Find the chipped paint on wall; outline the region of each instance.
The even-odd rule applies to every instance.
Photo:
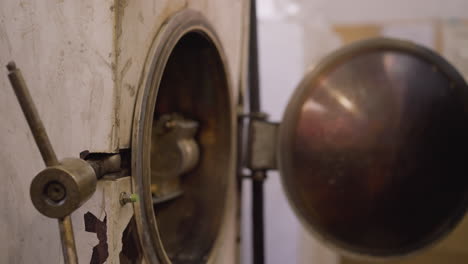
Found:
[[[95,233],[99,241],[98,244],[93,247],[92,255],[91,259],[90,264],[103,264],[107,259],[109,255],[108,249],[107,236],[107,217],[106,215],[102,221],[90,212],[87,212],[84,216],[85,232]]]
[[[99,180],[95,194],[85,204],[72,214],[76,242],[80,263],[100,263],[105,260],[106,263],[119,263],[119,254],[122,250],[122,234],[133,216],[133,208],[132,204],[127,204],[123,206],[120,203],[120,194],[123,192],[131,193],[131,180],[129,176],[115,180]]]

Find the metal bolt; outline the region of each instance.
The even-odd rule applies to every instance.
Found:
[[[128,203],[134,203],[139,201],[139,196],[136,194],[127,194],[126,192],[122,192],[120,195],[120,202],[122,206]]]
[[[52,182],[48,184],[45,189],[45,196],[53,202],[58,203],[64,199],[65,199],[66,193],[65,187],[60,183],[58,182]]]

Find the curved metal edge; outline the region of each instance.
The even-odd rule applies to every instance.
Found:
[[[142,80],[138,90],[134,113],[132,128],[132,191],[138,194],[141,198],[139,203],[134,203],[135,216],[138,233],[146,261],[151,264],[162,263],[171,263],[165,251],[161,240],[152,205],[152,199],[150,189],[150,177],[144,177],[149,169],[144,167],[144,160],[150,158],[150,150],[145,144],[151,137],[152,121],[159,85],[166,65],[172,51],[181,38],[189,32],[198,32],[204,35],[216,48],[223,65],[228,85],[229,102],[234,106],[232,86],[232,82],[226,57],[220,41],[213,27],[201,13],[190,9],[185,9],[176,13],[164,22],[151,45],[142,74]],[[235,133],[232,133],[230,145],[233,157],[236,153],[235,146]],[[231,124],[232,130],[236,128],[235,110],[231,112]],[[232,161],[230,166],[234,176],[235,167]],[[220,234],[213,247],[217,247]],[[220,230],[224,229],[221,223]],[[212,258],[211,253],[207,260]]]
[[[293,194],[286,188],[286,182],[288,177],[292,177],[287,169],[289,166],[283,157],[288,154],[293,139],[292,134],[293,125],[298,122],[298,106],[302,105],[303,96],[307,91],[307,84],[315,81],[321,73],[331,70],[334,66],[342,61],[363,53],[378,50],[386,50],[397,51],[410,54],[416,56],[437,66],[440,71],[456,84],[456,91],[463,98],[467,98],[465,107],[468,114],[468,86],[463,76],[446,60],[434,51],[409,41],[390,38],[381,38],[379,37],[358,41],[346,46],[340,48],[326,57],[316,66],[308,71],[293,93],[285,110],[282,121],[280,125],[277,149],[277,162],[280,172],[282,185],[289,203],[302,224],[314,237],[331,249],[336,251],[341,255],[373,261],[383,261],[399,259],[413,255],[432,247],[438,242],[447,236],[462,220],[468,207],[468,194],[461,203],[458,212],[453,218],[449,220],[436,232],[431,237],[427,237],[425,241],[411,248],[404,248],[390,252],[369,252],[361,248],[352,248],[327,235],[324,231],[310,225],[292,199]]]

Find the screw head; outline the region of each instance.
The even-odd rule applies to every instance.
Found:
[[[65,199],[66,195],[66,191],[64,186],[59,182],[55,181],[50,183],[45,187],[44,194],[46,198],[55,203],[58,203]]]
[[[122,206],[128,203],[134,203],[139,201],[139,197],[138,194],[127,194],[126,192],[122,192],[120,196],[120,202]]]

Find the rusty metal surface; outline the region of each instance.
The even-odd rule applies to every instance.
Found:
[[[431,51],[408,42],[386,39],[375,39],[352,45],[336,52],[305,77],[288,106],[280,131],[279,161],[285,190],[296,212],[306,226],[319,238],[345,253],[376,258],[406,255],[431,245],[453,229],[465,212],[468,194],[465,153],[468,148],[468,88],[462,77],[442,58]]]

